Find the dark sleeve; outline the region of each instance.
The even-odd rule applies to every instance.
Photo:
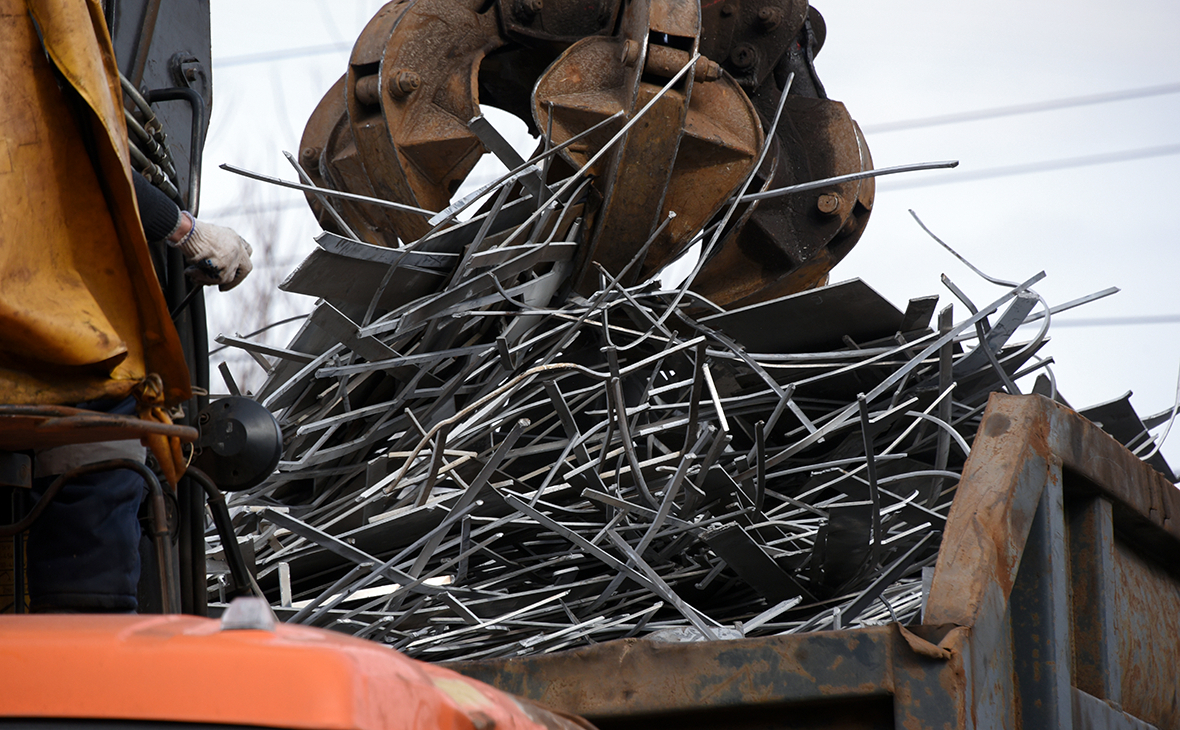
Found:
[[[140,217],[146,238],[150,242],[162,240],[175,230],[180,220],[180,208],[162,192],[145,179],[140,173],[132,173]]]

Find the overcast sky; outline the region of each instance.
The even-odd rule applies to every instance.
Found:
[[[889,123],[1180,83],[1180,3],[1170,0],[1111,3],[1054,1],[963,3],[930,0],[817,2],[828,24],[827,41],[815,64],[831,98],[843,101],[865,131],[877,167],[944,159],[961,160],[956,170],[919,173],[880,180],[873,216],[860,243],[832,275],[833,282],[859,276],[903,309],[907,299],[932,294],[954,300],[938,279],[944,272],[978,302],[992,301],[1000,293],[946,253],[917,227],[906,210],[913,208],[931,229],[987,274],[1001,279],[1023,280],[1043,269],[1049,276],[1035,288],[1054,305],[1116,285],[1122,293],[1055,317],[1046,352],[1054,356],[1057,385],[1074,406],[1087,406],[1135,391],[1132,401],[1142,416],[1172,407],[1180,363],[1180,302],[1173,282],[1180,256],[1174,198],[1180,190],[1180,93],[1152,94],[1141,98],[889,132]],[[245,181],[215,168],[222,161],[294,179],[281,150],[295,151],[304,123],[326,88],[345,71],[350,44],[382,3],[342,0],[330,3],[305,0],[212,1],[215,99],[204,174],[202,216],[237,227],[264,249],[247,292],[210,295],[211,331],[247,331],[255,322],[241,314],[311,249],[316,228],[299,194]],[[273,305],[267,320],[308,309],[312,301],[296,296]],[[1180,465],[1180,435],[1163,449],[1174,466]],[[1143,324],[1110,323],[1145,318],[1169,319]],[[1100,164],[1081,164],[1096,159],[1127,158]]]

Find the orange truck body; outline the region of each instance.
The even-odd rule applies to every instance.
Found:
[[[272,630],[223,630],[217,620],[183,615],[37,615],[0,617],[0,717],[29,719],[139,721],[284,728],[291,730],[389,730],[435,728],[442,730],[576,730],[584,721],[561,716],[443,668],[415,661],[377,644],[318,629],[280,624]]]

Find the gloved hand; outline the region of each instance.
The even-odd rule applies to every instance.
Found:
[[[232,229],[198,221],[185,211],[181,216],[191,221],[191,227],[178,242],[168,242],[180,250],[190,265],[186,270],[186,275],[198,283],[205,285],[218,284],[221,291],[227,291],[238,285],[253,269],[249,256],[253,255],[251,246]],[[178,226],[177,233],[183,230],[183,226]]]

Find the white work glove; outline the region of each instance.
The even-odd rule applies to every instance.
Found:
[[[202,285],[219,285],[220,291],[227,291],[235,287],[251,272],[253,267],[250,258],[253,249],[243,238],[230,228],[198,221],[185,211],[181,213],[191,221],[191,230],[178,242],[170,243],[181,251],[189,265],[184,272],[189,278]]]

